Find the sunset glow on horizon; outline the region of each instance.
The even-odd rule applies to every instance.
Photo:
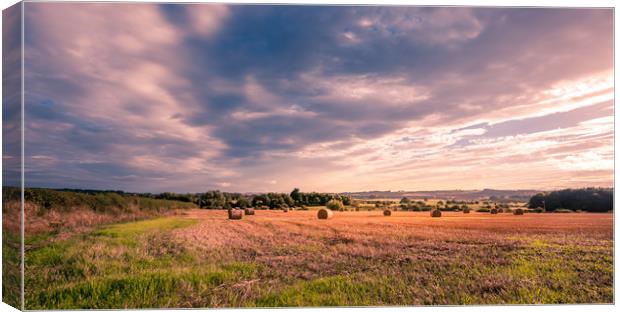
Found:
[[[613,9],[321,6],[110,3],[31,3],[25,3],[25,178],[26,187],[113,189],[141,192],[200,192],[212,189],[242,192],[290,192],[295,186],[305,191],[337,192],[382,190],[511,189],[547,189],[613,186],[614,148]]]

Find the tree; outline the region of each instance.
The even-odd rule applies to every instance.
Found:
[[[544,206],[545,194],[541,193],[539,193],[531,197],[528,204],[529,208],[544,208]]]
[[[400,201],[401,204],[409,204],[411,202],[407,197],[403,197]]]
[[[250,206],[250,202],[247,198],[242,196],[237,199],[236,203],[239,208],[246,208]]]
[[[269,196],[268,198],[265,194],[261,194],[259,195],[255,195],[252,199],[252,206],[254,207],[267,206],[271,205],[270,204]]]
[[[299,189],[300,188],[294,188],[294,189],[290,194],[290,196],[293,200],[297,204],[301,205],[302,203],[303,197],[302,199],[302,194]]]
[[[326,203],[326,207],[331,210],[340,210],[344,209],[344,206],[342,202],[338,200],[333,199]]]
[[[222,208],[227,203],[226,198],[220,191],[216,190],[214,191],[209,191],[203,194],[200,198],[200,207],[203,208]]]
[[[343,195],[339,195],[340,199],[344,205],[351,205],[352,203],[352,198],[349,196]]]
[[[529,208],[544,208],[548,211],[553,211],[559,209],[563,209],[578,210],[594,212],[605,212],[613,210],[613,189],[597,188],[585,188],[583,189],[567,189],[555,191],[548,193],[540,193],[531,197],[528,204]]]
[[[282,197],[285,203],[288,207],[292,207],[295,206],[296,202],[293,200],[291,196],[287,194],[283,194],[283,196]]]

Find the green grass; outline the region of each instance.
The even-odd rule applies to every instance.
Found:
[[[218,265],[201,263],[198,256],[171,241],[167,235],[172,230],[193,225],[197,220],[174,218],[161,218],[152,220],[112,225],[66,240],[31,250],[27,253],[26,300],[26,308],[31,309],[140,308],[149,307],[186,306],[217,304],[221,302],[235,302],[237,294],[229,289],[219,289],[216,287],[229,283],[252,279],[258,270],[256,265],[245,263],[229,263]]]
[[[21,309],[21,269],[20,265],[21,261],[21,250],[20,237],[19,233],[13,233],[3,229],[2,254],[2,301],[16,308]]]
[[[469,240],[439,240],[421,250],[407,251],[387,257],[346,256],[341,253],[329,254],[329,246],[315,242],[290,245],[275,245],[267,249],[235,249],[227,260],[210,256],[208,251],[199,251],[172,237],[172,231],[194,225],[198,220],[174,217],[110,225],[62,241],[50,242],[52,236],[41,235],[27,238],[30,248],[26,256],[26,309],[41,309],[231,307],[361,306],[378,305],[460,305],[471,304],[604,303],[613,302],[613,263],[611,242],[604,240],[570,241],[554,240],[544,236],[523,238],[516,236],[491,244]],[[321,268],[321,273],[302,278],[297,277],[290,271],[305,270],[302,263],[299,268],[282,265],[277,259],[288,256],[302,257],[321,253],[327,260],[331,255],[339,260]],[[355,241],[337,243],[333,248],[346,248]],[[270,255],[277,260],[272,263],[259,261]]]
[[[611,253],[602,256],[599,250],[571,246],[558,249],[557,245],[542,244],[538,242],[518,249],[505,255],[506,264],[492,265],[465,259],[457,262],[442,265],[425,262],[412,263],[399,267],[389,268],[381,273],[374,272],[332,276],[308,281],[304,281],[276,290],[257,299],[256,305],[262,307],[343,306],[394,305],[454,305],[483,304],[550,304],[573,303],[613,302],[612,263]],[[606,279],[598,280],[603,275]],[[587,253],[592,256],[584,258]]]
[[[242,278],[250,278],[255,270],[249,265],[244,275],[233,267],[226,269],[216,269],[184,270],[177,268],[160,271],[146,271],[139,274],[109,276],[100,278],[96,278],[63,287],[59,287],[48,292],[43,292],[34,298],[33,306],[44,307],[53,307],[59,309],[123,308],[147,308],[157,307],[162,308],[183,306],[183,302],[193,302],[187,306],[193,306],[196,300],[205,300],[204,304],[208,306],[210,297],[215,295],[218,286],[237,281]],[[237,299],[234,292],[218,294],[222,301],[233,302]]]
[[[96,236],[94,237],[100,236],[108,239],[105,241],[113,245],[122,245],[135,247],[139,243],[138,236],[142,235],[149,232],[157,231],[160,233],[192,225],[198,222],[194,219],[166,218],[159,218],[157,219],[117,224],[110,225],[101,229],[94,231],[89,235]]]
[[[613,273],[613,259],[611,253],[596,247],[575,246],[544,243],[539,240],[534,240],[528,247],[521,250],[513,255],[513,264],[507,268],[502,268],[502,273],[517,279],[529,281],[514,290],[512,303],[537,303],[542,304],[581,303],[613,301],[612,279]]]

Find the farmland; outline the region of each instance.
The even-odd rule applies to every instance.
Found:
[[[443,211],[442,218],[431,218],[429,212],[395,211],[387,218],[380,211],[337,211],[331,220],[317,220],[315,211],[257,210],[254,216],[243,216],[243,220],[228,220],[225,210],[187,209],[177,213],[143,220],[97,226],[75,233],[41,233],[29,235],[26,241],[26,309],[180,307],[228,307],[426,305],[572,303],[613,303],[613,213],[529,213],[519,216],[508,213],[492,214]]]

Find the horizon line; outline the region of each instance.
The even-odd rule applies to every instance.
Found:
[[[601,186],[585,186],[581,187],[550,188],[540,189],[502,189],[488,188],[488,187],[480,189],[445,189],[423,190],[399,190],[395,191],[391,190],[376,190],[354,191],[331,192],[317,191],[304,191],[298,188],[303,193],[317,193],[340,194],[371,193],[375,192],[390,193],[411,193],[434,192],[478,192],[487,190],[492,191],[497,191],[548,192],[570,189],[588,189],[592,188],[605,189],[614,189],[614,186],[609,186],[605,187]],[[105,189],[83,188],[57,187],[24,187],[24,189],[47,189],[59,191],[83,191],[106,192],[119,192],[131,194],[159,194],[166,193],[189,194],[196,194],[205,193],[211,191],[219,191],[223,193],[255,194],[278,193],[289,193],[291,192],[279,191],[265,191],[261,192],[257,191],[229,191],[218,189],[210,189],[200,192],[178,192],[172,191],[150,192],[142,192],[130,191],[119,189]],[[5,187],[20,188],[20,186],[2,185],[3,189]],[[295,189],[294,187],[291,191]]]

